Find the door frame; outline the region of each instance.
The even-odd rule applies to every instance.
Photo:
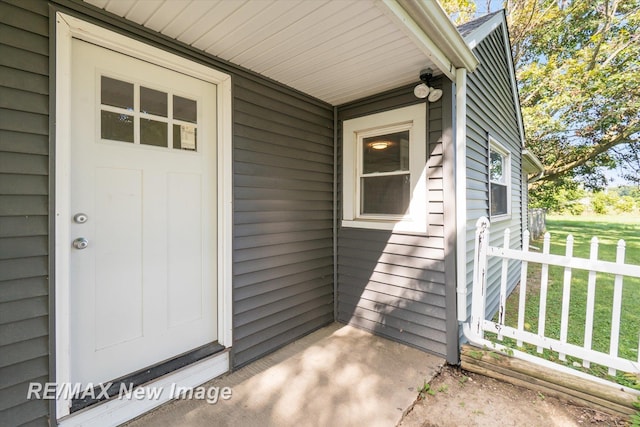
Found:
[[[228,349],[232,344],[232,125],[232,84],[230,75],[74,17],[57,11],[55,21],[56,48],[55,63],[55,177],[54,284],[55,306],[54,310],[55,332],[54,348],[55,366],[54,381],[58,384],[70,383],[70,294],[69,249],[71,245],[69,230],[70,207],[71,95],[72,38],[80,39],[217,85],[217,163],[217,250],[218,342]],[[228,350],[221,355],[215,355],[169,375],[158,382],[157,387],[179,381],[183,386],[194,387],[220,375],[229,370]],[[157,399],[152,402],[132,399],[106,403],[70,416],[69,421],[75,425],[80,417],[87,417],[88,412],[94,412],[90,419],[99,420],[111,424],[117,419],[104,414],[115,415],[114,410],[123,410],[118,417],[133,418],[170,399],[167,393],[167,399]],[[56,400],[54,421],[68,416],[71,400],[68,396],[59,396]],[[122,418],[117,418],[119,423],[127,420]]]

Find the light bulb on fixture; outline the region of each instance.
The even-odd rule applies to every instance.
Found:
[[[430,88],[424,83],[419,83],[414,89],[414,95],[418,98],[422,99],[426,98],[429,94],[430,92]]]
[[[430,92],[428,96],[428,101],[430,102],[434,102],[438,101],[441,97],[443,93],[441,89],[439,89],[431,88]]]
[[[379,141],[375,142],[372,142],[370,145],[371,148],[377,150],[381,150],[385,149],[390,145],[389,142],[385,141]]]

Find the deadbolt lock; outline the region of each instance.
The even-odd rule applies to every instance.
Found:
[[[82,213],[77,213],[73,218],[74,222],[79,223],[81,224],[86,222],[88,220],[88,216],[86,214]]]

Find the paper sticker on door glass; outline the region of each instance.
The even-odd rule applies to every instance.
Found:
[[[197,151],[197,131],[196,126],[187,124],[183,124],[179,125],[175,124],[174,127],[174,148],[184,150]]]

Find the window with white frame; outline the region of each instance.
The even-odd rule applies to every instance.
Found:
[[[510,214],[511,199],[510,190],[510,177],[511,161],[509,151],[492,138],[489,138],[490,145],[489,156],[490,197],[490,214],[492,218],[507,216]]]
[[[425,175],[426,157],[426,110],[425,103],[344,121],[343,126],[343,226],[422,232],[426,232],[426,179]]]

